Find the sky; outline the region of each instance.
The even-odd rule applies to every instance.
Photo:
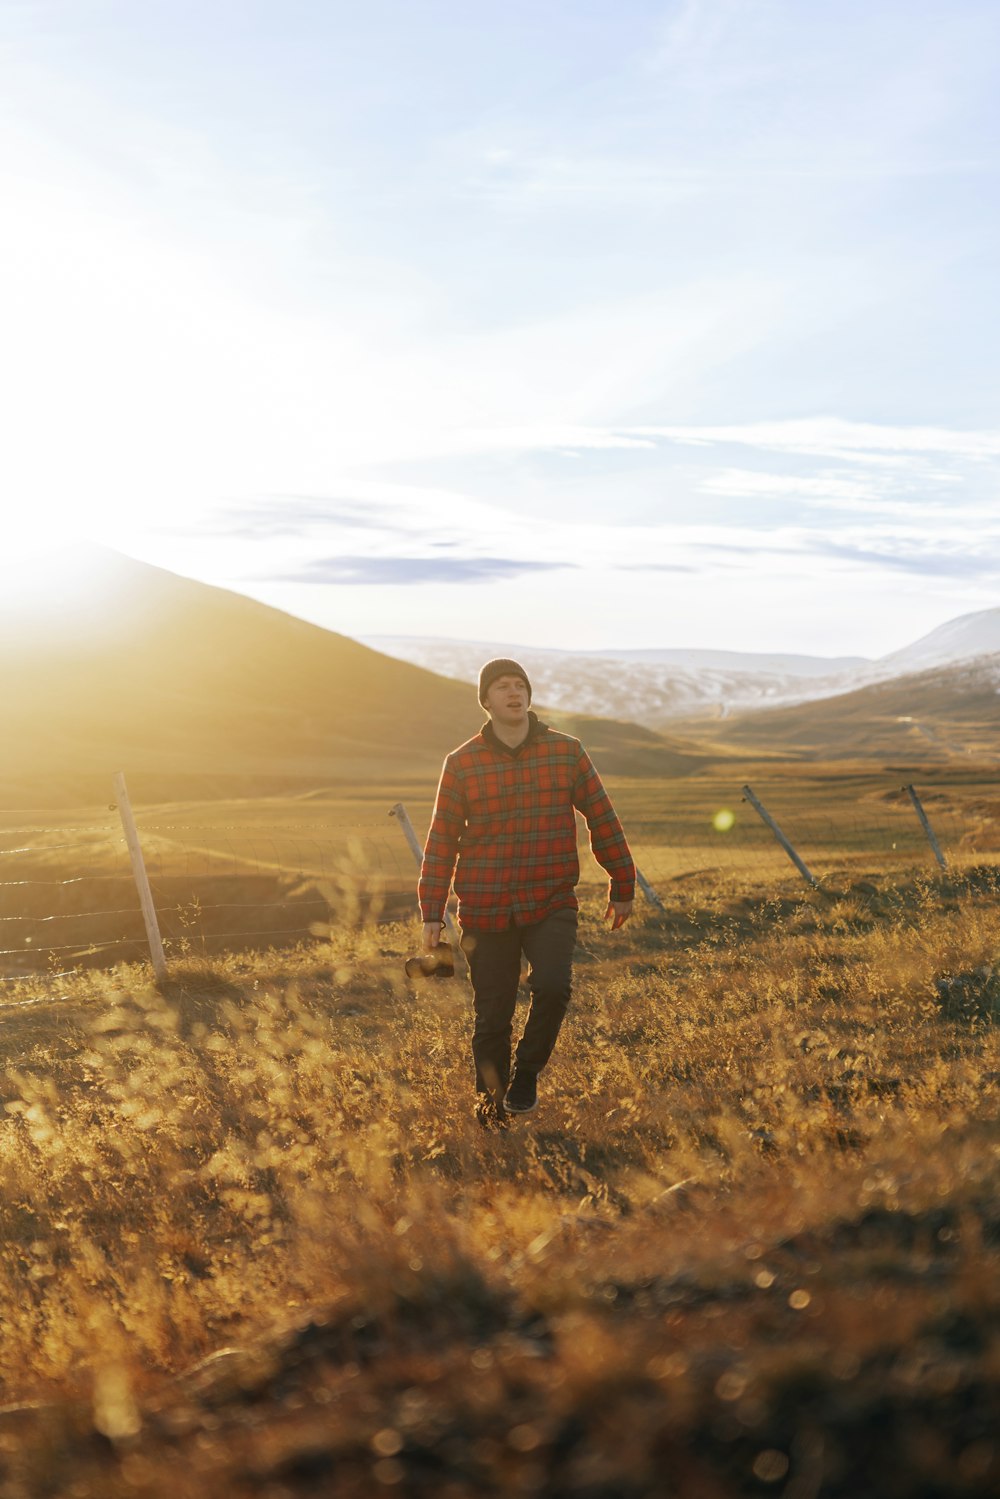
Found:
[[[1000,7],[988,0],[371,0],[0,0],[0,412],[0,548],[7,559],[78,535],[259,599],[348,635],[425,635],[563,648],[694,647],[880,656],[960,614],[1000,605],[1000,339],[996,338],[1000,255]]]

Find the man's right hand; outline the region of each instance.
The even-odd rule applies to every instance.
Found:
[[[438,945],[444,926],[444,922],[425,922],[423,926],[422,951],[428,952]]]

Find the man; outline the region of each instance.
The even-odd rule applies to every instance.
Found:
[[[490,717],[480,732],[445,759],[424,853],[418,889],[425,952],[439,943],[452,876],[458,897],[462,948],[469,960],[475,1015],[472,1049],[476,1075],[477,1116],[484,1128],[504,1128],[509,1113],[530,1113],[537,1105],[537,1077],[551,1055],[569,1001],[578,912],[575,890],[579,875],[575,810],[586,818],[593,852],[611,879],[607,913],[615,930],[631,915],[636,869],[620,823],[595,768],[578,740],[549,728],[530,711],[531,687],[525,670],[514,660],[499,658],[485,663],[479,676],[479,701]],[[510,1079],[512,1026],[523,954],[528,958],[531,1005]]]

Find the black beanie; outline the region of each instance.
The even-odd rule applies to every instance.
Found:
[[[531,700],[532,692],[530,681],[523,667],[514,660],[506,658],[497,658],[487,662],[482,668],[479,675],[479,702],[485,708],[485,696],[493,682],[503,675],[516,675],[523,679],[527,687],[529,705]]]

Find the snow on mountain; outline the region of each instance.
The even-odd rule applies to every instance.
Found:
[[[678,718],[704,713],[722,717],[736,711],[799,701],[817,695],[844,690],[857,667],[853,658],[832,659],[708,651],[617,651],[576,653],[493,642],[469,642],[420,637],[368,635],[357,638],[377,650],[464,682],[475,683],[482,663],[494,656],[510,656],[520,661],[531,678],[534,701],[553,709],[626,719],[659,731]]]
[[[654,648],[650,649],[607,649],[578,653],[560,652],[567,656],[577,654],[585,656],[644,664],[671,665],[694,671],[717,668],[729,672],[776,674],[796,678],[827,678],[871,664],[865,657],[817,657],[791,653],[755,653],[706,649]]]
[[[891,669],[894,674],[913,671],[1000,652],[1000,608],[991,608],[960,616],[937,628],[907,647],[881,658],[878,666]]]
[[[382,635],[359,635],[358,640],[380,651],[466,683],[475,683],[482,663],[494,656],[510,656],[522,662],[532,681],[534,701],[553,709],[626,719],[660,732],[680,718],[707,717],[726,719],[732,715],[820,700],[913,673],[1000,652],[1000,608],[958,617],[905,648],[873,661],[862,657],[818,657],[794,654],[665,648],[627,649],[575,652],[493,642]]]

